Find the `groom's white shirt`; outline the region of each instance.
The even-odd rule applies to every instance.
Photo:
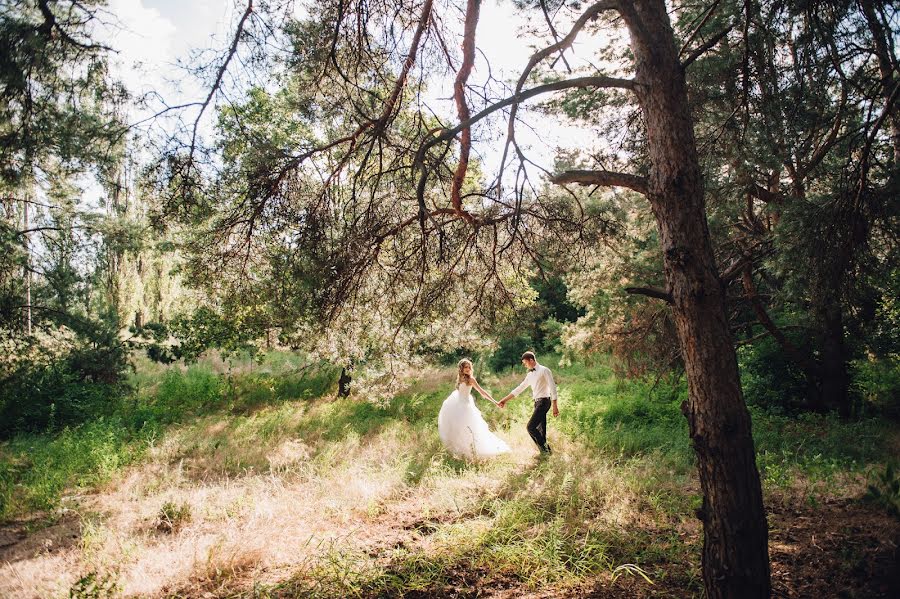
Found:
[[[514,396],[519,396],[529,385],[532,389],[532,395],[534,399],[541,398],[550,397],[552,401],[557,401],[557,388],[550,369],[540,364],[536,364],[535,368],[527,373],[525,379],[510,393]]]

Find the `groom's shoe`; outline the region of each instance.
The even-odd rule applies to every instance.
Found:
[[[543,448],[541,449],[542,453],[551,454],[552,454],[552,450],[549,444],[545,444]]]

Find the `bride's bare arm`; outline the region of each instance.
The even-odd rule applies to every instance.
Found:
[[[480,386],[474,376],[471,379],[473,384],[473,388],[477,390],[481,396],[491,401],[496,403],[494,399]]]

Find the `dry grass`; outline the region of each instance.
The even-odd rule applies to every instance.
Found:
[[[65,597],[74,583],[91,572],[114,581],[115,595],[148,597],[240,595],[256,588],[278,596],[390,595],[396,589],[452,592],[460,586],[494,596],[644,596],[668,588],[679,597],[697,591],[699,525],[691,515],[700,494],[693,476],[665,470],[654,455],[615,457],[566,436],[560,423],[551,421],[552,458],[540,460],[524,428],[529,402],[520,400],[503,412],[482,408],[512,449],[511,455],[480,463],[464,463],[445,454],[438,439],[435,418],[452,372],[426,372],[390,414],[347,400],[292,401],[266,407],[249,414],[213,413],[167,430],[142,461],[91,494],[77,499],[56,523],[39,531],[25,531],[0,550],[0,597]],[[839,474],[823,483],[795,477],[791,487],[768,495],[794,503],[807,496],[846,498],[858,491],[859,477]],[[637,561],[659,585],[651,586],[636,575],[613,576],[617,566]],[[803,553],[775,535],[772,551],[793,555]],[[490,382],[494,390],[512,388],[518,374]],[[536,588],[550,584],[551,595],[540,594]],[[492,587],[480,587],[479,579],[492,581]]]
[[[447,456],[440,447],[434,427],[414,428],[403,422],[390,423],[364,438],[351,430],[339,440],[317,446],[288,434],[305,420],[327,414],[333,406],[324,402],[271,408],[242,419],[215,415],[172,430],[150,451],[149,459],[80,503],[80,542],[53,552],[45,552],[0,566],[0,593],[4,596],[43,597],[64,595],[73,582],[88,572],[114,572],[120,592],[126,596],[160,596],[175,592],[191,594],[225,589],[243,579],[271,585],[314,566],[325,548],[374,555],[408,539],[418,522],[428,520],[450,523],[422,544],[422,552],[441,552],[489,528],[491,517],[481,514],[483,504],[517,495],[543,492],[543,479],[526,474],[534,462],[534,447],[521,422],[502,432],[513,448],[512,456],[478,464],[463,464]],[[599,468],[579,446],[559,437],[557,468],[592,474],[578,483],[597,491],[597,512],[618,525],[630,523],[636,498],[610,468]],[[171,529],[159,526],[160,512],[167,505],[183,510],[190,518]],[[262,443],[257,433],[276,419],[280,426]],[[231,472],[236,461],[248,465],[241,473]]]

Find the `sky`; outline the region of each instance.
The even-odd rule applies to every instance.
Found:
[[[243,3],[230,0],[109,0],[108,10],[119,23],[119,27],[106,27],[100,34],[101,38],[118,51],[114,71],[134,93],[160,90],[169,106],[202,99],[208,91],[177,68],[177,60],[188,61],[193,50],[209,47],[223,49],[229,43],[236,12],[243,10]],[[524,23],[523,18],[516,14],[510,0],[486,0],[482,6],[478,29],[478,46],[490,62],[493,76],[513,81],[534,51],[526,44],[526,36],[519,35],[519,29]],[[549,167],[557,146],[584,147],[589,143],[590,132],[533,114],[525,117],[540,133],[540,137],[527,127],[517,127],[517,139],[533,149],[528,156]],[[473,149],[484,158],[486,170],[491,173],[498,167],[502,143],[495,140],[503,131],[497,131],[492,142],[484,142],[493,132],[481,130],[482,142]],[[452,79],[434,87],[434,108],[450,122],[456,121],[454,104],[450,98]],[[475,83],[488,73],[484,61],[479,58],[471,79]],[[582,54],[591,50],[589,39],[579,44]],[[133,116],[137,120],[151,113],[146,111]],[[505,130],[503,122],[495,126]]]

